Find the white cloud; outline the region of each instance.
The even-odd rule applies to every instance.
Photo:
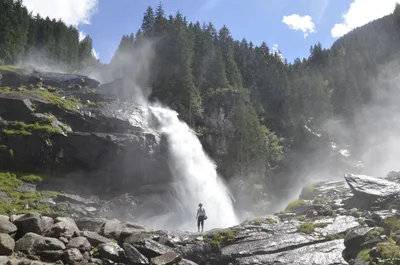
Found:
[[[293,14],[289,16],[284,16],[282,22],[287,25],[292,29],[295,30],[299,30],[303,32],[304,34],[304,38],[305,38],[310,34],[315,32],[315,25],[310,15],[301,16],[297,14]]]
[[[32,13],[36,15],[38,13],[43,17],[48,17],[52,19],[62,19],[66,24],[76,26],[80,24],[90,24],[90,19],[96,10],[98,4],[98,0],[23,0],[23,4],[27,7],[28,10],[34,12]]]
[[[99,59],[99,52],[98,54],[94,48],[93,47],[92,52],[93,56],[97,59]]]
[[[350,31],[355,28],[366,24],[371,21],[380,18],[393,12],[396,3],[400,3],[400,0],[384,0],[380,1],[376,0],[354,0],[351,4],[347,12],[343,16],[343,22],[335,25],[332,29],[331,32],[332,37],[337,38],[342,36]]]

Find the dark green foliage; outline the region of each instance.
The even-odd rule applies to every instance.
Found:
[[[92,66],[98,63],[92,53],[92,42],[90,37],[86,37],[80,44],[78,31],[75,27],[66,25],[61,21],[51,20],[49,17],[43,18],[38,15],[32,16],[23,5],[22,0],[2,0],[0,3],[0,60],[9,64],[22,62],[26,61],[38,64],[57,65],[67,70],[72,70],[81,69],[88,66]]]
[[[233,230],[228,229],[218,232],[214,233],[213,235],[209,236],[208,235],[204,236],[204,242],[208,243],[212,246],[217,249],[219,249],[228,243],[232,243],[233,242],[235,238],[235,234]]]
[[[286,206],[285,211],[290,211],[294,208],[307,205],[309,204],[306,201],[302,200],[295,200],[291,202]]]

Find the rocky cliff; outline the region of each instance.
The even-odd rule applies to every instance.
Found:
[[[163,138],[151,123],[151,115],[146,108],[120,101],[111,93],[96,92],[99,82],[83,76],[75,75],[35,72],[19,69],[1,70],[0,109],[0,144],[3,148],[0,152],[0,169],[15,171],[51,175],[51,186],[59,185],[61,189],[93,194],[125,189],[130,190],[146,185],[165,183],[170,181]]]

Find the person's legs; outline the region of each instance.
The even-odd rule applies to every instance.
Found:
[[[201,221],[199,216],[197,219],[198,232],[200,232],[200,223]]]
[[[204,222],[204,218],[202,215],[201,220],[201,232],[203,232]]]

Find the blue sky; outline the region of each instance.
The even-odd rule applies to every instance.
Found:
[[[264,41],[272,48],[277,46],[287,60],[291,62],[297,57],[303,58],[309,55],[310,46],[319,42],[326,48],[330,47],[335,40],[352,29],[375,19],[391,13],[397,0],[372,1],[368,0],[161,0],[166,14],[175,14],[178,10],[186,16],[189,21],[212,22],[218,29],[224,25],[229,28],[234,39],[246,38],[257,45]],[[96,53],[102,62],[108,62],[111,58],[120,41],[123,34],[129,34],[136,31],[140,28],[144,12],[148,6],[156,7],[160,0],[23,0],[24,4],[31,10],[51,17],[61,18],[68,24],[73,24],[84,34],[88,34],[92,37]]]

